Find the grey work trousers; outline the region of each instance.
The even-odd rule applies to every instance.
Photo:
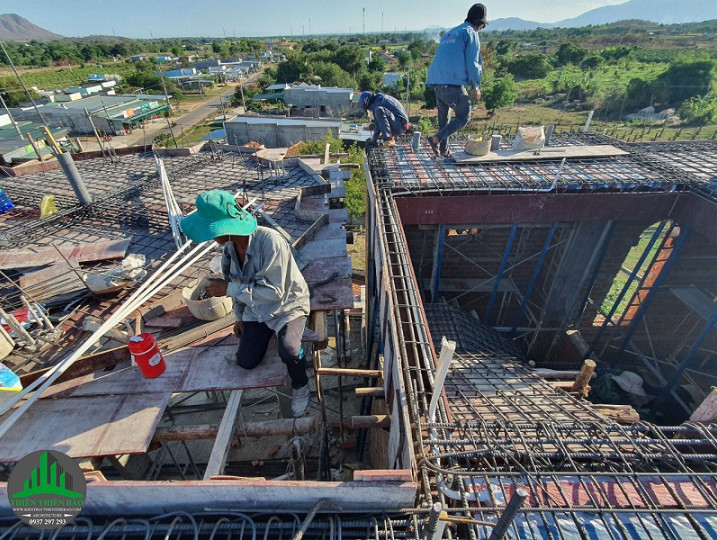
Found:
[[[439,148],[441,153],[445,153],[448,149],[448,140],[451,135],[465,127],[470,119],[471,109],[471,103],[468,95],[466,91],[462,86],[450,85],[433,85],[433,87],[437,102],[439,131],[434,136],[440,140]],[[454,117],[450,121],[450,110],[454,111]]]

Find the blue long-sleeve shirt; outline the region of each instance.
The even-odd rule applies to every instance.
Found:
[[[431,65],[428,70],[426,85],[444,85],[467,86],[474,85],[479,88],[482,75],[482,59],[480,53],[480,42],[478,33],[470,23],[466,22],[448,31],[442,37],[438,49]]]
[[[375,129],[372,138],[377,139],[380,133],[384,139],[400,135],[405,131],[403,126],[409,123],[409,118],[403,106],[398,100],[391,96],[378,93],[369,107],[373,114],[375,121]]]

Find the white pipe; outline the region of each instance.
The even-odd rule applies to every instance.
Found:
[[[19,321],[12,315],[5,312],[4,310],[0,309],[0,316],[4,319],[14,332],[18,333],[18,337],[20,337],[26,341],[29,346],[34,346],[36,342],[34,338],[27,332]]]
[[[67,357],[61,361],[8,401],[0,410],[0,416],[8,411],[31,391],[41,385],[40,391],[36,393],[30,398],[11,416],[0,426],[0,438],[21,415],[39,396],[50,385],[103,335],[148,298],[154,295],[159,289],[165,285],[168,281],[159,277],[166,269],[192,242],[187,242],[164,263],[126,302],[101,325],[99,329],[95,332]],[[183,260],[187,260],[197,251],[201,249],[204,244],[199,244],[184,256]],[[198,256],[202,255],[212,247],[211,244]],[[184,270],[183,266],[177,273]],[[148,290],[152,293],[147,296]],[[171,279],[177,276],[172,275]],[[159,281],[159,285],[154,284]]]
[[[435,420],[435,414],[439,399],[442,392],[445,380],[456,346],[456,342],[447,340],[444,335],[442,339],[441,348],[437,369],[437,373],[433,389],[433,393],[429,407],[428,416],[429,422],[433,423]]]

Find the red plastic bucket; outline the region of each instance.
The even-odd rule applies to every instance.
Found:
[[[128,348],[133,360],[146,378],[155,378],[162,374],[166,368],[166,364],[153,336],[148,333],[143,333],[139,335],[131,337],[129,341]]]

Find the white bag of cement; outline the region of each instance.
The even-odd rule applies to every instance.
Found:
[[[543,147],[545,143],[545,139],[544,126],[529,126],[527,127],[519,127],[517,134],[512,144],[513,150],[522,150],[539,149]]]

